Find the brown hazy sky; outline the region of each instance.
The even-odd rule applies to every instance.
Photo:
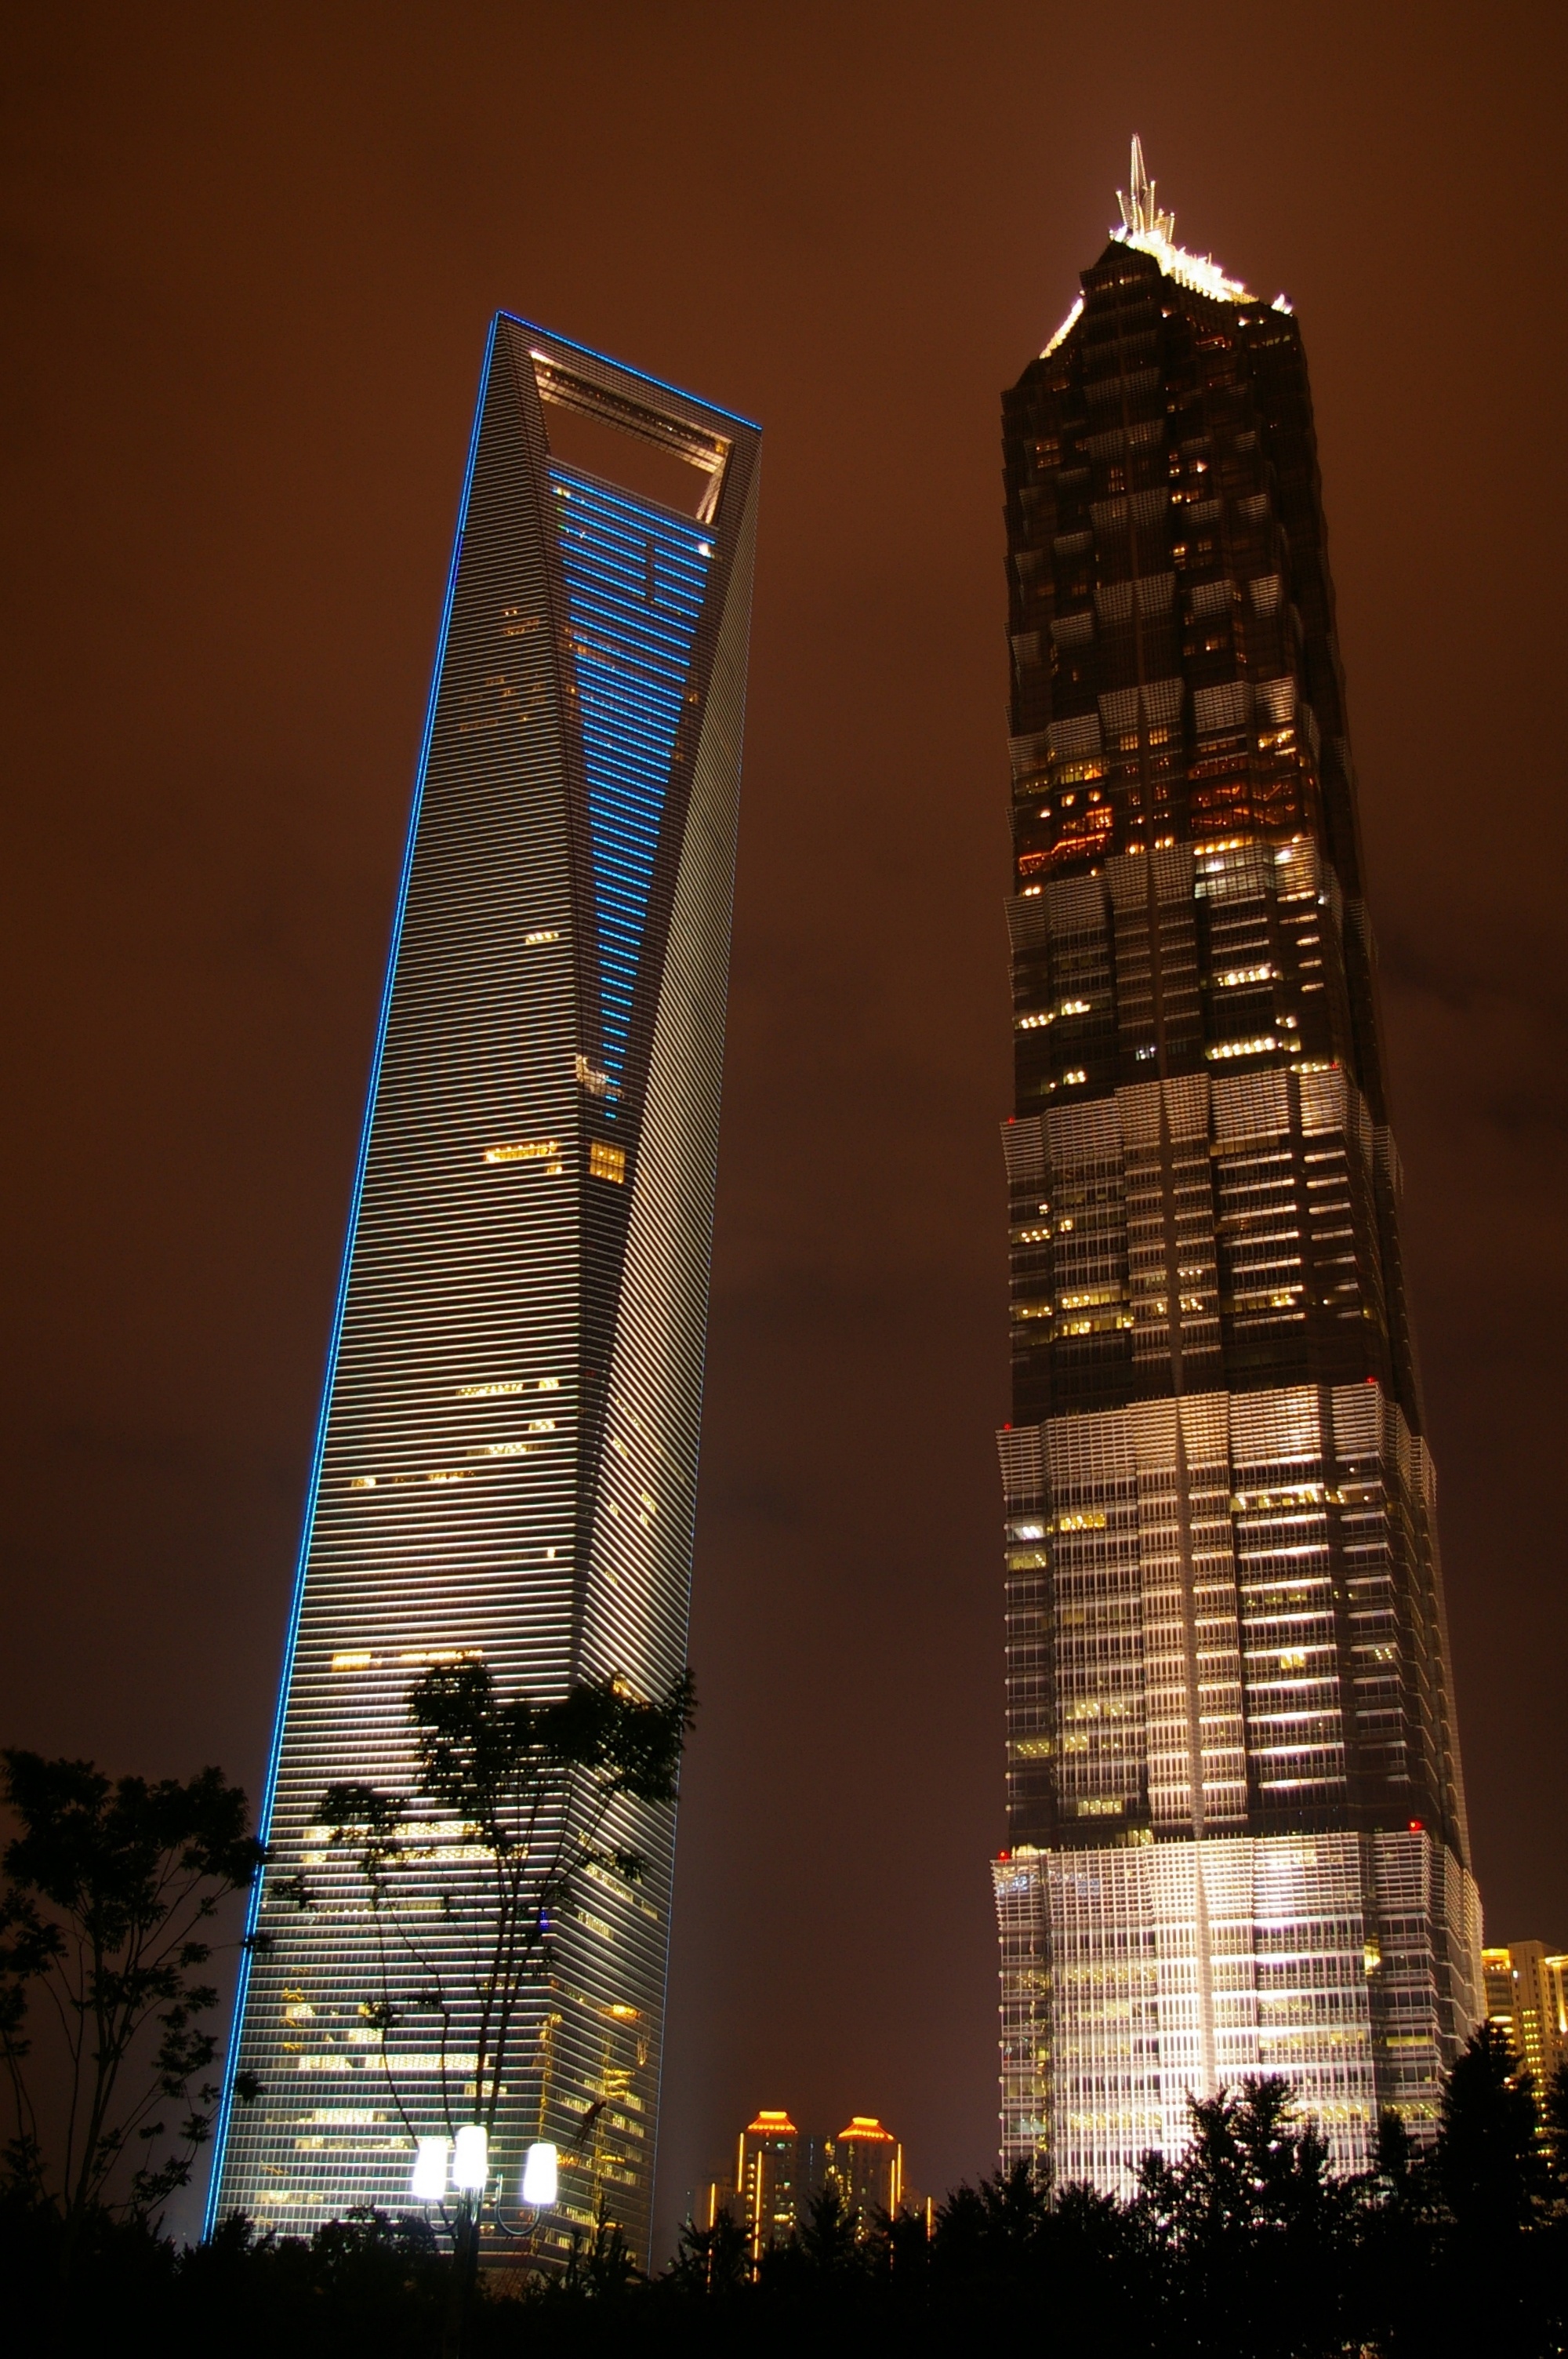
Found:
[[[693,1642],[703,1706],[683,1801],[660,2180],[666,2222],[760,2103],[834,2131],[852,2110],[888,2118],[923,2189],[989,2168],[995,2142],[995,1992],[986,1864],[1001,1826],[1000,1507],[991,1432],[1005,1410],[1004,1211],[996,1130],[1007,1093],[1005,643],[997,398],[1058,322],[1104,237],[1135,127],[1184,240],[1301,314],[1314,382],[1443,1524],[1476,1854],[1491,1931],[1568,1944],[1563,1815],[1568,963],[1564,761],[1564,223],[1558,147],[1568,18],[1560,7],[831,4],[84,5],[14,0],[0,38],[5,194],[5,1584],[0,1738],[162,1772],[219,1760],[258,1784],[413,763],[486,318],[503,304],[763,421],[763,486]]]

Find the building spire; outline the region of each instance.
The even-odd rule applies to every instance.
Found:
[[[1147,177],[1140,136],[1134,134],[1131,140],[1129,194],[1117,191],[1124,234],[1130,238],[1154,235],[1173,243],[1175,218],[1173,212],[1162,212],[1157,209],[1155,183]]]
[[[1212,299],[1237,303],[1254,300],[1243,283],[1227,277],[1210,255],[1198,256],[1176,245],[1174,239],[1175,219],[1173,212],[1159,209],[1155,183],[1147,174],[1141,138],[1135,133],[1130,143],[1129,191],[1117,190],[1121,223],[1109,231],[1112,240],[1154,257],[1161,270],[1184,287]],[[1041,355],[1048,358],[1065,341],[1082,313],[1084,299],[1080,295]],[[1287,312],[1291,307],[1281,295],[1273,307]]]
[[[1141,138],[1135,134],[1131,139],[1129,193],[1117,192],[1121,222],[1111,232],[1112,239],[1155,257],[1162,270],[1183,285],[1215,299],[1234,302],[1253,300],[1244,284],[1227,277],[1210,255],[1198,257],[1175,245],[1175,214],[1158,206],[1155,182],[1147,176]]]

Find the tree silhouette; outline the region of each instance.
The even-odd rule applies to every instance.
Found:
[[[752,2273],[750,2241],[745,2228],[727,2208],[720,2208],[710,2228],[700,2229],[688,2220],[679,2231],[676,2256],[667,2274],[667,2282],[680,2292],[709,2298],[734,2297],[751,2284]]]
[[[492,2139],[524,2008],[555,1925],[576,1910],[580,1878],[590,1869],[631,1886],[642,1877],[637,1854],[601,1842],[608,1817],[621,1797],[658,1804],[675,1799],[682,1748],[696,1709],[689,1673],[654,1701],[637,1697],[618,1679],[582,1681],[556,1701],[501,1697],[484,1662],[432,1667],[409,1690],[416,1771],[412,1793],[389,1795],[360,1783],[330,1787],[319,1810],[333,1848],[352,1857],[365,1882],[379,1941],[379,1985],[366,2010],[384,2043],[405,2011],[431,2015],[440,2033],[442,2104],[449,2136],[467,2122],[481,2125]],[[445,2348],[458,2347],[478,2261],[481,2199],[460,2198],[447,2218],[454,2248],[455,2310]],[[445,1875],[440,1924],[470,1930],[458,1983],[427,1939],[431,1869],[457,1846],[468,1855],[462,1876]],[[577,2277],[602,2290],[624,2256],[596,2237],[591,2251],[573,2256]],[[388,2067],[388,2086],[407,2134],[415,2127]],[[461,2023],[466,2055],[448,2064],[451,2033]]]
[[[1269,2075],[1189,2103],[1193,2138],[1173,2161],[1151,2154],[1142,2164],[1135,2209],[1145,2228],[1151,2271],[1175,2335],[1194,2354],[1240,2354],[1244,2359],[1339,2347],[1342,2286],[1333,2259],[1348,2242],[1357,2201],[1352,2188],[1330,2176],[1327,2147],[1313,2124],[1296,2115],[1292,2089],[1285,2080]],[[1292,2285],[1292,2303],[1281,2304],[1280,2287]]]
[[[1488,2021],[1479,2027],[1455,2062],[1444,2090],[1441,2135],[1437,2149],[1438,2182],[1450,2212],[1462,2233],[1483,2241],[1509,2240],[1529,2224],[1547,2190],[1548,2165],[1540,2138],[1531,2082],[1499,2027]]]
[[[213,1955],[208,1929],[222,1899],[247,1887],[265,1854],[250,1834],[247,1797],[211,1767],[189,1780],[111,1779],[88,1761],[53,1760],[14,1747],[0,1754],[5,1798],[21,1828],[4,1851],[5,1890],[0,1896],[0,2045],[15,2114],[7,2175],[21,2196],[59,2212],[68,2267],[88,2216],[114,2199],[116,2208],[145,2216],[189,2181],[195,2156],[211,2134],[218,2085],[204,2077],[216,2059],[216,2038],[204,2022],[219,1994],[201,1975]],[[33,2031],[40,2013],[65,2058],[59,2137],[50,2140]],[[143,2158],[124,2178],[118,2167],[139,2151]],[[152,2151],[166,2136],[174,2142],[158,2161]]]

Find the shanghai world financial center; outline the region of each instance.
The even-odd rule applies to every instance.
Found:
[[[1059,332],[1004,400],[1011,618],[1015,1111],[1004,1132],[1010,1209],[1013,1416],[1000,1442],[1006,1506],[1009,1848],[993,1867],[1001,1949],[1003,2156],[1126,2193],[1142,2152],[1183,2144],[1188,2098],[1259,2072],[1288,2077],[1342,2169],[1365,2167],[1385,2110],[1422,2136],[1434,2122],[1442,2074],[1480,2013],[1478,1906],[1470,1875],[1428,1455],[1401,1274],[1399,1164],[1389,1121],[1352,764],[1303,342],[1294,317],[1178,247],[1136,150],[1123,222]]]
[[[486,353],[407,848],[332,1344],[264,1827],[270,1844],[232,2059],[252,2097],[225,2109],[211,2208],[300,2234],[357,2204],[406,2212],[414,2138],[446,2134],[473,2074],[484,1965],[469,1918],[444,1916],[440,1890],[463,1872],[461,1828],[430,1860],[418,1964],[404,1963],[389,2029],[376,2018],[384,1982],[366,1887],[335,1864],[318,1820],[330,1784],[408,1785],[410,1685],[432,1664],[482,1660],[500,1692],[547,1700],[590,1678],[661,1696],[684,1669],[760,438],[749,423],[503,314]],[[598,1869],[591,1904],[560,1915],[526,1991],[490,2159],[513,2200],[529,2143],[557,2146],[560,2186],[546,2241],[608,2217],[647,2256],[674,1835],[671,1809],[621,1797],[598,1849],[642,1856],[635,1881]],[[444,2027],[417,1987],[436,1974],[449,2013]]]

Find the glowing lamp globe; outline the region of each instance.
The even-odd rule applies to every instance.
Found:
[[[522,2203],[535,2209],[548,2209],[557,2202],[558,2184],[558,2158],[556,2145],[547,2141],[531,2144],[526,2152],[522,2184]]]
[[[458,2129],[453,2157],[452,2183],[456,2189],[465,2191],[477,2191],[484,2189],[488,2177],[488,2135],[482,2125],[468,2125]]]
[[[417,2141],[417,2147],[410,2186],[410,2195],[416,2201],[433,2202],[441,2201],[447,2192],[449,2139],[444,2136],[420,2136]]]

